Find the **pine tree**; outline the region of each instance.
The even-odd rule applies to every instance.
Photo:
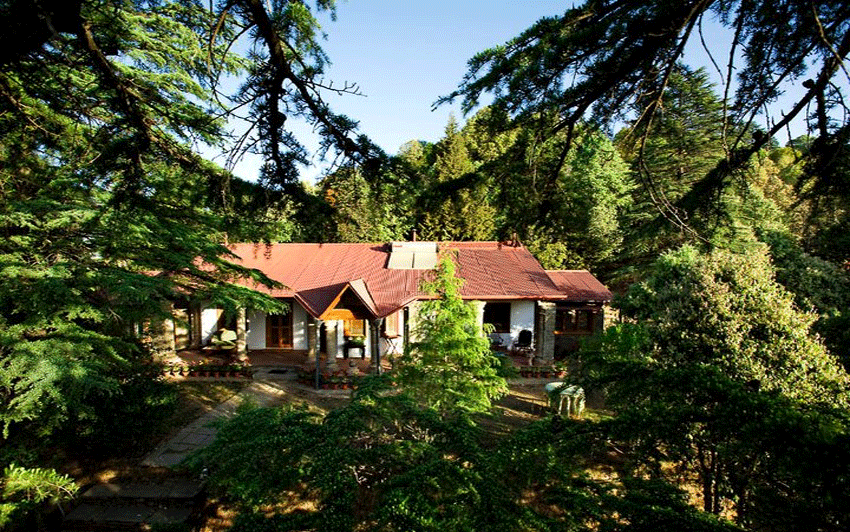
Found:
[[[436,298],[422,302],[418,309],[416,325],[412,335],[415,339],[403,357],[399,359],[397,382],[411,395],[429,406],[445,412],[479,412],[488,410],[492,400],[506,394],[507,388],[505,380],[497,374],[498,363],[490,350],[489,341],[477,319],[477,314],[474,305],[461,299],[460,290],[463,281],[455,276],[455,264],[450,256],[442,256],[439,261],[433,280],[422,287]]]
[[[469,70],[457,90],[440,100],[446,103],[460,97],[465,112],[474,109],[486,93],[494,97],[489,103],[547,139],[566,132],[559,144],[562,155],[572,150],[579,125],[586,122],[608,128],[623,120],[635,120],[635,129],[648,132],[664,112],[664,101],[686,46],[702,39],[705,18],[724,27],[730,55],[723,71],[723,108],[715,129],[724,140],[724,156],[672,205],[657,202],[682,229],[688,229],[692,213],[717,204],[721,192],[750,162],[751,157],[770,144],[796,118],[804,118],[816,136],[806,157],[811,162],[807,173],[823,183],[817,194],[834,195],[845,180],[832,162],[845,159],[848,130],[846,85],[834,81],[845,76],[843,64],[850,53],[850,7],[827,0],[782,2],[629,0],[618,2],[592,1],[567,9],[562,16],[544,17],[506,44],[483,51],[469,61]],[[803,90],[770,116],[763,116],[788,87],[802,85]],[[558,164],[545,177],[549,190],[554,188],[561,170]],[[540,117],[557,116],[555,127]],[[764,119],[764,132],[755,126]],[[724,62],[714,56],[714,65]]]
[[[140,325],[165,315],[170,302],[194,296],[231,311],[244,306],[272,310],[280,307],[276,301],[231,283],[235,278],[247,276],[268,283],[262,275],[233,265],[223,235],[251,214],[232,210],[250,202],[232,199],[230,175],[193,151],[199,143],[220,147],[226,139],[218,76],[248,74],[239,100],[249,108],[261,134],[241,145],[265,146],[271,162],[264,183],[292,193],[301,149],[278,110],[290,106],[320,129],[328,149],[353,156],[378,157],[364,137],[359,145],[349,138],[357,125],[330,110],[321,97],[324,55],[317,43],[318,22],[307,3],[264,3],[257,0],[232,1],[218,14],[202,1],[107,2],[81,0],[70,2],[16,2],[0,14],[27,38],[6,40],[0,63],[0,348],[0,417],[4,438],[24,433],[46,438],[70,424],[83,433],[97,422],[99,408],[131,396],[129,382],[148,382],[147,353],[136,336]],[[233,41],[248,33],[251,52],[242,58],[232,52]],[[332,9],[332,3],[318,1],[314,9]],[[262,197],[266,191],[256,187],[245,193]],[[258,234],[238,226],[236,234]]]
[[[446,127],[445,135],[436,146],[436,157],[431,169],[432,186],[429,192],[431,196],[428,209],[424,213],[422,227],[422,235],[425,239],[441,241],[458,240],[487,240],[492,238],[495,223],[494,219],[495,211],[489,204],[486,185],[480,182],[480,176],[475,174],[475,165],[469,156],[463,132],[459,130],[456,120],[452,117]]]

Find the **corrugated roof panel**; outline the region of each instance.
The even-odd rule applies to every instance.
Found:
[[[390,254],[388,265],[389,269],[403,270],[404,269],[413,269],[414,265],[414,252],[400,251],[395,251]]]
[[[554,283],[564,296],[564,300],[573,301],[609,301],[613,298],[611,292],[588,271],[584,270],[560,270],[546,272]]]
[[[412,268],[418,270],[432,270],[436,267],[437,261],[437,256],[436,252],[415,252]]]

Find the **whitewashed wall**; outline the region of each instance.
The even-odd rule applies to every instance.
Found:
[[[308,330],[307,325],[308,315],[305,309],[299,304],[293,301],[292,303],[293,309],[293,349],[300,350],[308,350],[308,337],[307,339]]]
[[[248,324],[246,336],[246,341],[248,349],[264,349],[266,346],[266,330],[265,313],[261,311],[249,310],[247,313]]]
[[[345,324],[344,320],[337,320],[337,358],[343,358],[345,353]],[[365,355],[367,358],[371,358],[371,325],[369,320],[365,320]],[[360,350],[352,350],[350,356],[354,358],[359,358],[360,354]]]
[[[510,333],[491,333],[491,337],[500,337],[505,348],[510,348],[518,338],[520,331],[527,330],[534,332],[535,312],[535,301],[529,301],[524,300],[520,301],[512,301],[510,312]]]
[[[399,310],[398,330],[399,336],[395,338],[381,338],[379,345],[381,356],[385,357],[389,355],[396,356],[402,356],[404,348],[405,314],[403,310]]]
[[[506,347],[510,347],[517,339],[523,329],[534,331],[535,301],[511,301],[510,333],[498,334]],[[247,335],[247,345],[249,349],[266,349],[266,334],[265,312],[252,310],[247,313],[248,324]],[[297,350],[308,350],[308,313],[299,303],[293,301],[293,348]],[[212,336],[217,330],[217,324],[222,310],[213,308],[204,308],[201,313],[202,336],[204,344],[208,344]],[[344,334],[344,323],[339,320],[336,334],[337,353],[342,356],[345,341]],[[414,301],[409,307],[409,331],[415,329],[419,303]],[[371,329],[367,321],[366,334],[366,356],[371,358]],[[378,343],[383,357],[389,352],[387,342],[382,337]],[[400,354],[403,349],[403,337],[401,336],[395,340],[395,348]],[[405,329],[404,314],[402,311],[399,328],[401,334]],[[479,322],[482,314],[479,313]]]
[[[252,310],[247,313],[248,320],[247,343],[249,349],[266,349],[266,314],[261,311],[256,311]],[[293,321],[293,349],[300,350],[308,350],[307,325],[308,316],[305,309],[299,303],[292,301]]]
[[[218,331],[218,321],[222,311],[216,308],[202,308],[201,315],[201,336],[203,345],[208,345],[212,337]]]
[[[518,339],[520,331],[524,330],[528,330],[534,333],[535,313],[536,301],[515,301],[511,305],[510,345]]]

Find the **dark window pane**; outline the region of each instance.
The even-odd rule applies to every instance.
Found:
[[[510,332],[510,317],[511,303],[486,303],[484,309],[484,316],[483,320],[485,324],[490,324],[494,327],[494,332],[501,333],[506,333]]]

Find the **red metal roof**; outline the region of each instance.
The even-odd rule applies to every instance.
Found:
[[[555,284],[567,297],[564,298],[565,301],[609,301],[613,298],[611,292],[587,270],[547,270],[546,272]]]
[[[243,281],[251,287],[275,297],[294,297],[314,316],[320,315],[336,297],[344,286],[350,286],[378,316],[385,316],[417,299],[428,296],[419,290],[420,282],[431,270],[387,269],[391,247],[384,244],[348,244],[286,243],[282,244],[235,244],[228,246],[241,260],[237,262],[246,267],[260,270],[270,278],[283,284],[286,288],[271,289]],[[438,248],[456,250],[457,275],[465,280],[461,292],[464,299],[489,300],[523,299],[542,300],[572,300],[584,293],[592,300],[610,299],[610,293],[588,272],[583,272],[581,285],[560,287],[551,275],[547,273],[525,247],[506,245],[496,242],[440,242]],[[598,287],[603,292],[591,290],[588,286]],[[599,297],[602,292],[608,297]]]

